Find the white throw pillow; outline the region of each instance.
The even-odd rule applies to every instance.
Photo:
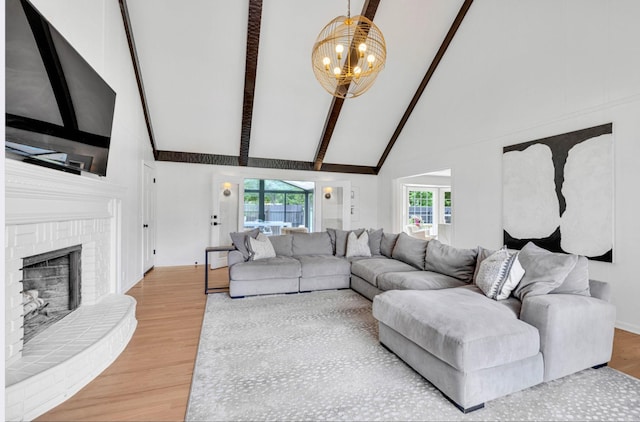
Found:
[[[484,292],[487,297],[498,300],[502,300],[507,299],[523,277],[525,272],[518,259],[518,252],[511,254],[504,247],[483,260],[480,266],[476,280],[478,287]]]
[[[359,238],[354,232],[350,232],[347,239],[346,257],[354,257],[359,256],[366,257],[370,257],[371,253],[369,245],[369,237],[367,231],[363,231]]]
[[[256,238],[248,237],[251,255],[251,260],[257,260],[275,257],[276,255],[274,248],[267,236],[261,233]]]

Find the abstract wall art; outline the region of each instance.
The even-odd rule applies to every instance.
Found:
[[[572,253],[585,256],[593,260],[613,262],[613,143],[612,122],[598,126],[509,146],[503,147],[503,230],[504,242],[509,248],[520,249],[530,241],[550,251]]]

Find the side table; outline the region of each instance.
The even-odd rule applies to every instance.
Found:
[[[222,292],[228,290],[225,288],[221,288],[209,287],[208,279],[209,267],[209,252],[219,252],[232,251],[236,249],[232,244],[227,246],[219,246],[207,247],[205,250],[205,288],[204,292],[205,294]]]

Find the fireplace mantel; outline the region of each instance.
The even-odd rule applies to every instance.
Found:
[[[65,221],[104,218],[109,218],[113,216],[113,201],[122,198],[127,188],[112,183],[93,175],[84,175],[80,176],[33,165],[10,159],[5,159],[5,225],[11,225],[59,221]]]

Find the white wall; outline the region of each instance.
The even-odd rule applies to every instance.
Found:
[[[637,258],[640,254],[640,221],[636,211],[640,206],[637,184],[640,179],[640,49],[640,2],[633,0],[546,1],[532,0],[513,2],[494,0],[475,2],[382,170],[379,183],[381,196],[393,191],[395,178],[451,167],[455,224],[454,244],[463,247],[483,246],[497,249],[502,243],[502,188],[501,171],[502,147],[606,123],[613,122],[615,161],[615,179],[614,264],[590,262],[590,277],[611,282],[613,291],[613,301],[617,307],[617,326],[640,334],[640,314],[637,301],[640,296]],[[392,206],[381,203],[379,210],[380,224],[385,225],[392,221]]]
[[[353,228],[378,228],[377,207],[378,197],[376,176],[372,176],[317,172],[265,169],[164,162],[157,162],[158,189],[157,194],[157,249],[156,266],[193,265],[196,261],[201,264],[204,260],[204,249],[210,244],[210,213],[212,206],[212,181],[214,174],[237,177],[278,179],[308,181],[350,181],[353,187],[360,187],[360,220],[351,223]]]
[[[142,172],[142,160],[154,161],[147,133],[123,24],[117,0],[33,0],[34,5],[79,52],[117,93],[114,119],[106,179],[127,189],[122,201],[121,274],[118,274],[122,291],[126,291],[142,278],[142,206],[141,202]]]

